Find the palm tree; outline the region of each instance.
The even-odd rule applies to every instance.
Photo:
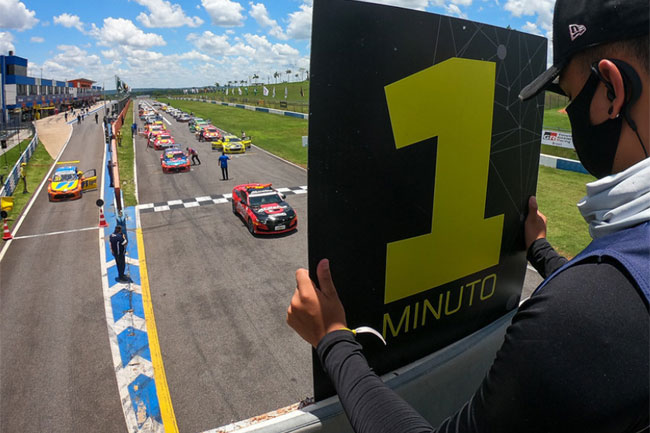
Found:
[[[276,71],[277,72],[274,72],[273,76],[276,80],[276,84],[277,84],[277,80],[279,76],[280,78],[280,73]]]
[[[292,71],[289,68],[288,70],[286,70],[287,77],[287,81],[288,83],[290,79],[290,75]]]

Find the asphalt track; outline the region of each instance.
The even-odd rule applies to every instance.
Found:
[[[198,432],[262,414],[294,403],[313,395],[311,380],[311,349],[285,323],[286,310],[295,286],[295,269],[307,266],[307,196],[303,195],[288,195],[287,200],[295,209],[299,217],[298,232],[270,237],[252,237],[238,216],[233,215],[230,203],[141,214],[141,218],[150,284],[160,343],[171,398],[179,429],[183,432]],[[306,171],[283,162],[255,148],[242,155],[233,155],[229,165],[230,181],[222,181],[217,159],[220,153],[211,151],[209,143],[199,143],[189,131],[187,123],[179,123],[164,113],[171,125],[166,125],[184,150],[189,145],[198,151],[202,165],[193,166],[190,173],[162,174],[159,159],[160,151],[146,148],[144,138],[136,138],[139,202],[144,204],[230,193],[235,185],[251,182],[270,182],[276,187],[294,187],[307,185]]]
[[[4,433],[25,432],[68,432],[91,431],[114,432],[125,431],[125,422],[119,400],[107,337],[96,230],[74,231],[98,225],[98,211],[94,201],[98,198],[98,191],[88,191],[80,200],[55,203],[48,202],[47,190],[43,187],[0,264],[0,431]],[[68,145],[61,157],[60,161],[79,160],[81,170],[95,168],[100,172],[103,157],[102,130],[89,116],[82,124],[76,125]],[[63,234],[22,238],[17,237],[44,234],[58,231],[71,231]],[[29,185],[35,191],[38,185]]]

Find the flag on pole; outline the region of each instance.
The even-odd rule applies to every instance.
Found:
[[[277,88],[273,87],[273,92],[272,97],[275,98],[276,96],[276,89]]]
[[[249,94],[249,90],[247,86],[245,89],[245,94],[248,95]]]
[[[269,91],[267,87],[265,86],[263,86],[263,95],[265,96],[269,96]]]
[[[226,91],[226,95],[229,95],[229,90],[227,87]]]
[[[285,86],[284,98],[287,99],[288,95],[288,88]]]
[[[239,96],[240,95],[241,97],[242,93],[242,90],[240,86],[238,89]]]

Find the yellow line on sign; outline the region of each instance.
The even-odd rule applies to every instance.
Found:
[[[172,404],[163,363],[158,337],[149,285],[144,246],[143,237],[141,228],[137,228],[136,233],[138,245],[139,264],[142,293],[142,298],[149,342],[150,351],[154,372],[154,376],[164,429],[166,433],[178,433],[178,428]]]

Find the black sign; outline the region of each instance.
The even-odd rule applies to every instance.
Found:
[[[483,327],[517,307],[526,270],[523,236],[523,222],[529,196],[535,194],[543,114],[543,96],[522,104],[517,97],[521,89],[546,68],[547,43],[545,38],[451,17],[348,0],[314,0],[309,137],[309,261],[313,279],[318,260],[329,257],[334,281],[344,304],[350,328],[367,325],[381,332],[389,345],[363,340],[370,365],[380,374],[405,365],[450,344]],[[317,400],[332,394],[328,381],[315,359],[314,384]]]

